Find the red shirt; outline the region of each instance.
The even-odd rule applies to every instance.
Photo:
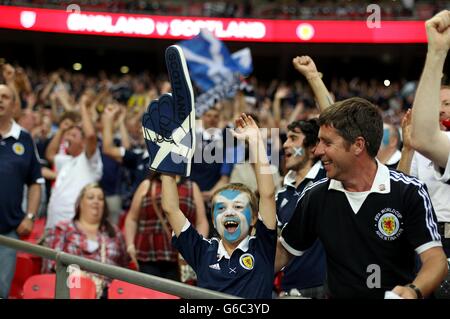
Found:
[[[45,245],[50,248],[78,256],[102,262],[101,253],[102,242],[105,241],[105,264],[117,266],[126,267],[128,263],[128,257],[126,251],[124,237],[117,227],[113,226],[115,230],[115,236],[111,238],[103,227],[97,234],[98,249],[90,252],[88,249],[88,237],[78,228],[73,220],[70,221],[64,221],[59,223],[48,231],[45,241]],[[42,269],[43,273],[53,272],[55,268],[55,261],[44,259]]]

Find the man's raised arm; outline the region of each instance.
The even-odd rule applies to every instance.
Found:
[[[298,56],[293,59],[293,64],[296,70],[305,76],[314,94],[318,104],[321,112],[334,103],[334,101],[325,85],[322,80],[322,74],[318,72],[317,68],[313,60],[308,56]]]
[[[450,47],[450,11],[444,10],[426,22],[426,29],[428,41],[428,49],[424,69],[419,83],[414,102],[412,114],[412,132],[413,147],[418,151],[441,167],[445,167],[447,162],[450,150],[450,141],[444,133],[440,130],[439,121],[439,109],[441,104],[439,95],[442,75],[444,65],[447,54]]]

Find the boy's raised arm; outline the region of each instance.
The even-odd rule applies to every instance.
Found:
[[[242,114],[240,118],[236,122],[236,129],[232,131],[234,136],[238,139],[248,139],[251,163],[255,163],[255,171],[260,198],[259,203],[259,211],[264,223],[268,229],[276,229],[275,187],[273,177],[273,173],[271,169],[261,133],[258,127],[252,117],[245,114]]]
[[[162,204],[162,208],[166,215],[171,226],[177,237],[181,234],[182,229],[186,222],[186,218],[182,212],[179,207],[179,198],[177,184],[174,176],[162,174],[161,176],[162,186],[162,192],[161,196]]]

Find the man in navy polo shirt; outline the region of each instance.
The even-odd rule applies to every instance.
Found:
[[[322,166],[320,161],[314,156],[313,151],[318,141],[318,135],[319,127],[315,118],[308,121],[295,121],[288,125],[287,139],[283,146],[285,154],[285,163],[287,169],[289,170],[284,179],[284,186],[277,194],[276,198],[277,218],[278,225],[281,229],[290,220],[295,210],[296,204],[302,191],[307,187],[319,180],[326,177],[326,173]],[[300,293],[303,297],[316,298],[321,298],[325,295],[323,286],[326,279],[326,259],[325,252],[321,243],[318,239],[302,256],[294,258],[282,271],[281,288],[281,296],[290,295],[296,296]]]
[[[23,130],[13,119],[14,102],[15,98],[12,90],[7,85],[0,85],[0,184],[0,234],[9,237],[17,239],[19,236],[29,234],[33,227],[33,222],[39,206],[41,191],[40,184],[44,183],[41,173],[41,167],[36,153],[36,149],[30,134]],[[0,245],[0,298],[7,298],[15,270],[16,251]],[[28,191],[27,210],[26,215],[21,209],[24,185],[29,185]]]
[[[198,286],[246,298],[271,298],[273,282],[276,241],[276,226],[274,193],[275,188],[271,171],[261,135],[253,119],[243,114],[237,124],[234,136],[239,139],[249,139],[250,154],[255,162],[255,171],[260,195],[259,206],[259,218],[256,222],[256,236],[250,236],[251,228],[255,221],[258,208],[256,197],[244,184],[229,184],[219,189],[213,196],[213,224],[222,240],[214,238],[210,240],[204,239],[189,223],[179,207],[175,177],[162,174],[162,206],[175,233],[173,244],[196,273],[198,280]]]
[[[378,109],[368,101],[360,98],[352,98],[333,104],[319,116],[319,143],[315,150],[315,155],[320,157],[329,179],[323,179],[306,188],[301,195],[293,216],[287,225],[283,228],[277,251],[276,270],[286,264],[293,255],[299,256],[319,238],[324,246],[327,257],[327,282],[331,298],[383,298],[388,290],[403,298],[421,298],[429,296],[439,285],[447,274],[447,265],[436,223],[436,217],[425,185],[418,180],[398,172],[392,171],[375,159],[383,134],[383,123]],[[416,275],[415,270],[416,253],[420,256],[422,266]]]

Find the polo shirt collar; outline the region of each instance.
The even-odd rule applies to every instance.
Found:
[[[296,177],[296,172],[292,170],[289,170],[287,174],[285,175],[283,184],[286,186],[290,186],[295,187]]]
[[[14,121],[12,121],[12,125],[10,130],[4,137],[3,135],[3,139],[5,139],[9,137],[13,137],[14,139],[18,140],[21,132],[21,127]]]
[[[323,166],[322,167],[322,163],[320,160],[316,162],[308,172],[306,176],[305,175],[305,179],[311,179],[311,180],[316,178],[320,170]]]
[[[321,168],[323,167],[321,161],[317,161],[311,168],[306,175],[305,178],[306,179],[314,180],[317,176]],[[297,175],[296,171],[291,170],[290,169],[286,175],[285,174],[283,185],[286,186],[290,186],[295,187],[296,179]]]
[[[368,193],[375,193],[386,194],[390,192],[390,175],[389,170],[387,167],[377,160],[376,159],[377,165],[377,171],[371,188]],[[342,182],[332,179],[331,180],[328,189],[333,189],[338,191],[347,192],[344,188]]]
[[[227,259],[229,259],[231,258],[225,248],[222,240],[220,240],[217,253],[218,260],[221,260],[223,256],[224,257]],[[243,239],[237,247],[236,249],[239,249],[246,253],[249,248],[249,241],[250,237],[249,235]]]
[[[391,165],[395,164],[399,162],[401,158],[401,152],[398,150],[397,149],[391,157],[390,157],[386,163],[386,165]]]

